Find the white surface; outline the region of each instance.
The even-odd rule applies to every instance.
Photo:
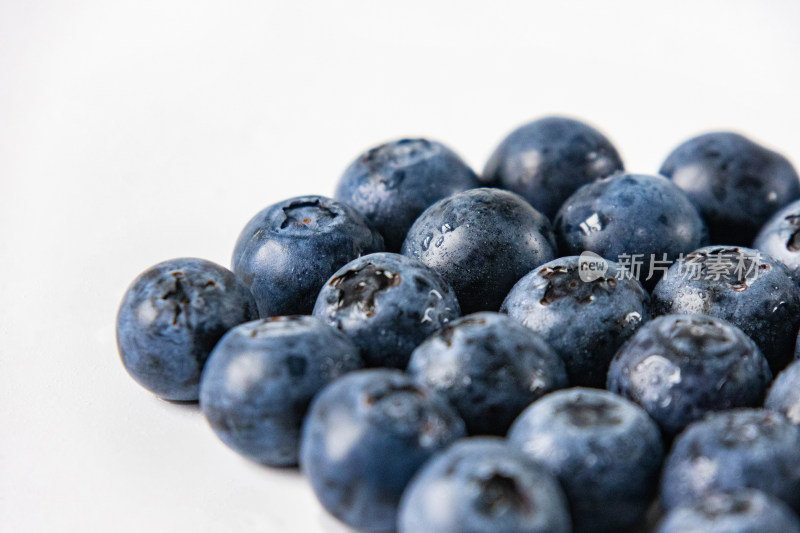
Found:
[[[295,472],[261,469],[238,458],[215,438],[197,410],[158,401],[130,380],[119,363],[114,342],[114,316],[124,289],[138,272],[162,259],[198,255],[226,265],[239,228],[260,208],[289,196],[306,193],[331,194],[339,173],[361,150],[387,138],[425,134],[450,144],[479,170],[496,143],[516,124],[549,112],[566,113],[589,120],[607,132],[621,150],[630,170],[653,172],[674,144],[702,130],[736,127],[800,162],[800,60],[800,2],[687,2],[676,5],[636,2],[493,3],[488,2],[294,3],[183,1],[46,1],[0,0],[0,473],[0,531],[214,532],[219,531],[342,531],[324,515],[304,481]]]

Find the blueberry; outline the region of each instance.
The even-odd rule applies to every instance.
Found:
[[[335,192],[335,198],[351,205],[360,211],[384,236],[387,251],[398,252],[408,229],[423,210],[440,199],[479,185],[477,176],[458,155],[440,143],[424,139],[401,139],[375,147],[360,155],[345,171],[340,179]]]
[[[341,332],[308,315],[268,318],[239,325],[228,332],[215,347],[206,365],[201,382],[200,403],[207,420],[220,439],[237,452],[252,460],[271,466],[288,466],[297,464],[302,421],[312,397],[333,379],[362,366],[357,347]]]
[[[423,340],[460,314],[459,304],[451,288],[437,273],[416,260],[398,254],[380,253],[362,257],[345,265],[325,284],[318,297],[313,314],[329,324],[345,332],[359,348],[367,366],[405,368],[412,352]]]
[[[541,335],[564,360],[572,385],[604,386],[609,362],[619,348],[649,316],[649,296],[638,281],[632,278],[614,262],[599,261],[606,270],[580,270],[589,263],[573,256],[554,260],[529,273],[514,286],[502,306],[501,311]]]
[[[714,132],[695,137],[678,146],[664,161],[660,173],[671,178],[686,193],[693,204],[698,208],[708,224],[712,242],[718,244],[749,245],[759,229],[775,211],[800,197],[800,180],[796,172],[786,158],[738,134],[727,132]]]
[[[202,259],[180,258],[159,263],[140,274],[127,290],[118,312],[116,333],[119,352],[125,368],[139,384],[164,399],[179,401],[197,401],[200,379],[205,362],[216,343],[229,329],[241,323],[257,318],[256,304],[246,286],[224,267]]]
[[[753,247],[770,256],[785,265],[792,274],[794,278],[800,280],[800,199],[788,205],[776,213],[772,217],[761,229],[754,241]]]
[[[796,511],[800,508],[800,429],[793,425],[782,415],[762,409],[736,409],[709,414],[702,420],[689,425],[677,438],[666,460],[661,482],[661,500],[665,509],[691,504],[711,493],[750,488],[758,489],[781,499]]]
[[[304,424],[301,445],[301,466],[319,500],[325,509],[344,523],[354,528],[373,531],[392,531],[396,525],[398,503],[405,487],[422,464],[434,454],[465,434],[463,422],[449,405],[435,393],[417,384],[406,374],[398,370],[373,369],[352,372],[331,383],[314,399]]]
[[[800,425],[800,361],[795,361],[779,374],[773,383],[768,393],[765,403],[766,408],[780,413],[787,417],[793,424]]]
[[[707,240],[707,232],[704,222],[683,191],[665,177],[633,174],[617,174],[583,186],[567,199],[559,211],[554,224],[560,250],[563,254],[578,255],[585,251],[590,251],[612,261],[625,262],[633,267],[637,262],[643,270],[638,276],[646,286],[653,287],[661,273],[659,261],[673,261],[682,253],[687,253],[705,244]]]
[[[767,256],[749,248],[727,246],[712,246],[696,250],[674,263],[652,292],[655,314],[704,314],[714,316],[731,322],[754,340],[768,360],[773,374],[783,368],[792,357],[800,318],[800,289],[792,279],[784,266]]]
[[[484,312],[457,319],[432,335],[413,351],[407,370],[419,382],[445,396],[463,417],[469,434],[485,434],[504,435],[514,419],[526,406],[546,393],[567,386],[567,377],[563,361],[540,336],[504,315]]]
[[[555,258],[554,241],[549,220],[533,208],[519,195],[498,189],[480,188],[459,193],[439,201],[427,209],[413,224],[402,247],[402,254],[418,259],[441,274],[454,289],[464,313],[480,311],[497,311],[505,296],[517,280],[537,266]]]
[[[565,497],[559,483],[548,471],[502,439],[489,437],[477,437],[460,440],[425,464],[411,482],[401,499],[398,526],[399,533],[571,533],[570,518]]]
[[[693,504],[672,510],[661,523],[655,533],[800,533],[800,521],[783,502],[756,490],[742,490],[731,493],[712,494]]]
[[[659,428],[640,407],[608,391],[580,388],[572,388],[548,394],[528,407],[513,424],[508,437],[511,443],[545,466],[558,477],[564,489],[571,508],[574,531],[578,533],[617,531],[634,524],[642,517],[655,494],[663,451]]]
[[[489,159],[483,171],[483,179],[499,187],[511,190],[521,195],[546,216],[553,217],[566,199],[580,186],[623,170],[623,164],[617,151],[608,139],[601,133],[583,122],[563,117],[545,117],[521,126],[509,134],[499,145]]]
[[[607,388],[635,402],[645,409],[667,435],[674,436],[690,423],[702,418],[707,412],[760,405],[772,377],[768,363],[754,342],[735,326],[723,320],[703,315],[668,315],[656,318],[640,328],[615,356],[610,365]]]
[[[350,206],[321,196],[304,196],[286,200],[267,207],[250,220],[239,236],[233,255],[233,270],[246,283],[253,293],[262,317],[283,315],[310,314],[320,288],[334,272],[348,262],[363,255],[384,250],[382,237],[368,224],[363,216]]]

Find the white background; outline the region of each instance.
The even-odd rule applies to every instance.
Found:
[[[791,1],[506,3],[502,2],[334,2],[60,1],[0,0],[0,530],[9,531],[215,532],[220,531],[344,531],[321,511],[305,481],[295,472],[263,469],[241,459],[215,439],[198,410],[158,401],[130,380],[119,362],[114,341],[114,312],[127,285],[142,269],[167,258],[198,255],[226,265],[238,231],[257,210],[286,197],[310,193],[331,194],[339,173],[361,150],[388,138],[420,134],[447,142],[479,170],[496,143],[515,125],[549,112],[582,117],[604,130],[617,143],[630,170],[655,173],[663,157],[681,140],[707,129],[732,128],[745,132],[800,162],[800,3]]]

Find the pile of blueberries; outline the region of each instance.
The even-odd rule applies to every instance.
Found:
[[[425,139],[402,139],[367,150],[344,171],[333,198],[300,196],[267,207],[248,222],[234,247],[231,270],[202,259],[172,259],[143,271],[126,292],[117,317],[118,348],[125,368],[143,386],[167,401],[197,401],[215,434],[229,447],[253,461],[275,467],[300,466],[324,508],[345,524],[362,531],[539,533],[655,531],[659,533],[800,533],[800,360],[796,344],[800,320],[800,179],[786,158],[736,133],[709,133],[688,140],[669,154],[658,175],[628,174],[614,146],[597,130],[577,120],[549,116],[519,127],[501,142],[479,177],[445,145]],[[636,256],[660,264],[633,275]],[[586,271],[588,252],[600,268]]]

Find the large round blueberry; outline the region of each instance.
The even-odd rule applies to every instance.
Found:
[[[708,414],[703,420],[693,423],[677,437],[665,463],[661,484],[661,500],[665,509],[691,504],[711,493],[749,488],[758,489],[781,499],[797,511],[800,505],[800,430],[780,414],[762,409],[737,409]]]
[[[480,188],[463,192],[441,200],[430,207],[414,222],[402,247],[402,254],[418,259],[441,274],[454,289],[464,312],[497,311],[506,294],[521,277],[537,266],[555,258],[554,240],[549,220],[533,208],[518,194],[498,189]]]
[[[773,383],[768,393],[765,403],[766,408],[780,413],[787,417],[793,424],[800,425],[800,361],[795,361],[779,374]]]
[[[786,158],[738,134],[727,132],[714,132],[695,137],[678,146],[667,158],[660,169],[660,173],[671,178],[686,193],[693,204],[698,208],[708,224],[712,242],[716,244],[749,245],[759,229],[776,210],[800,197],[800,180],[795,170]]]
[[[599,387],[604,386],[609,362],[618,349],[648,317],[649,296],[639,283],[615,263],[597,258],[571,256],[554,260],[529,273],[516,284],[503,303],[501,311],[541,335],[564,360],[572,384]],[[587,268],[590,263],[595,266],[595,271]]]
[[[400,533],[571,533],[570,518],[566,500],[558,481],[544,468],[501,438],[477,437],[460,440],[433,458],[419,471],[406,490],[400,504],[398,527]]]
[[[684,507],[674,508],[660,523],[655,533],[800,533],[800,521],[782,501],[756,490],[742,490],[730,493],[719,493],[710,495],[697,502]]]
[[[608,139],[599,131],[580,121],[562,117],[545,117],[521,126],[509,134],[495,150],[487,162],[483,172],[483,179],[499,187],[511,190],[521,195],[546,216],[553,217],[566,199],[576,190],[583,185],[622,170],[623,164],[617,151]]]
[[[784,264],[796,279],[800,279],[800,199],[788,205],[776,213],[761,229],[754,241],[753,247]]]
[[[232,260],[233,270],[251,289],[262,317],[310,313],[320,288],[334,272],[348,262],[363,255],[383,251],[383,240],[376,230],[370,227],[362,215],[348,205],[320,196],[302,196],[283,201],[266,208],[251,219],[242,231],[237,241]]]
[[[608,374],[607,389],[633,401],[643,407],[668,436],[675,435],[690,423],[702,418],[707,412],[760,405],[772,377],[768,363],[754,342],[735,326],[721,319],[703,315],[668,315],[658,317],[641,327],[612,360]]]
[[[477,176],[458,155],[440,143],[424,139],[402,139],[377,146],[360,155],[345,171],[340,179],[335,192],[335,198],[357,208],[384,236],[387,251],[398,252],[408,229],[423,210],[441,198],[480,185]]]
[[[118,312],[116,333],[119,352],[125,368],[139,384],[164,399],[180,401],[197,401],[201,375],[205,362],[218,340],[231,328],[241,323],[257,318],[256,304],[248,289],[232,272],[212,262],[193,258],[182,258],[162,262],[146,270],[136,278],[126,292]]]
[[[508,437],[511,443],[545,466],[558,477],[563,486],[571,508],[575,533],[602,532],[615,532],[632,525],[641,519],[655,494],[663,452],[660,432],[657,426],[640,407],[605,390],[574,388],[555,392],[545,396],[528,407],[513,424]]]
[[[417,384],[406,374],[398,370],[374,369],[352,372],[328,385],[313,401],[303,428],[300,464],[319,500],[326,510],[351,527],[372,531],[392,531],[396,527],[397,507],[405,487],[419,468],[436,452],[465,435],[464,424],[455,411],[437,394]]]
[[[588,250],[610,260],[625,263],[641,270],[638,276],[648,286],[652,286],[661,274],[664,261],[673,261],[682,253],[687,253],[707,243],[707,232],[704,222],[683,191],[665,177],[633,174],[617,174],[583,186],[567,199],[559,211],[554,224],[561,253],[576,255]]]
[[[329,382],[347,372],[362,367],[357,347],[341,332],[310,316],[271,317],[243,324],[229,331],[214,348],[203,373],[200,394],[201,407],[209,423],[220,439],[237,452],[252,460],[271,466],[287,466],[297,464],[302,421],[312,397]]]
[[[784,266],[771,258],[752,249],[741,247],[710,246],[696,250],[674,263],[652,292],[655,314],[705,314],[724,319],[738,327],[755,341],[769,362],[773,373],[783,368],[792,357],[800,318],[800,289],[792,279]]]
[[[563,361],[540,336],[505,315],[485,312],[466,316],[451,322],[426,340],[413,351],[407,370],[418,382],[444,395],[461,415],[470,434],[487,434],[504,435],[515,418],[526,406],[546,393],[567,386],[567,377]]]
[[[459,304],[451,288],[438,274],[418,261],[398,254],[380,253],[362,257],[349,263],[334,274],[320,292],[313,313],[327,323],[345,332],[360,349],[367,366],[405,368],[413,349],[430,335],[461,314]]]

